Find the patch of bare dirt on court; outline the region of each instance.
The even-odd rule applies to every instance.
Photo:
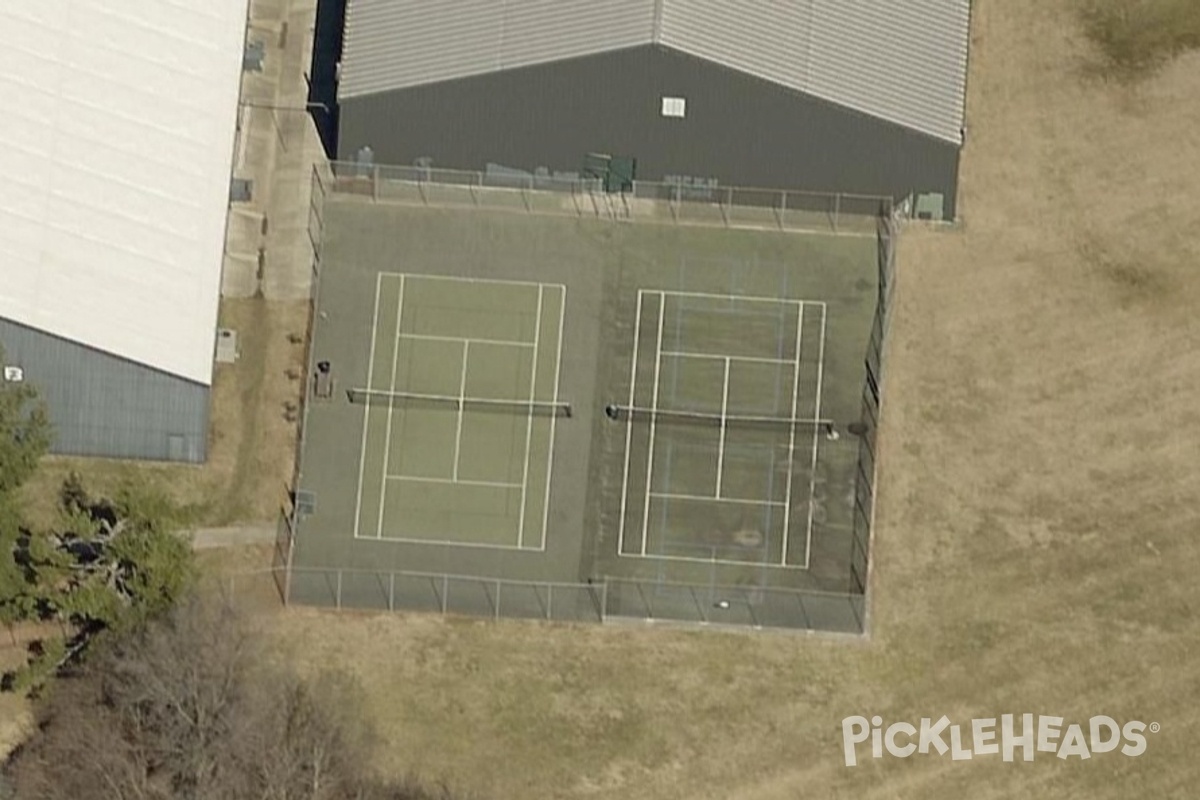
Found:
[[[197,466],[51,456],[44,459],[35,477],[24,490],[32,519],[47,524],[53,517],[58,488],[72,469],[84,475],[86,485],[97,494],[112,491],[124,478],[135,476],[151,479],[168,490],[178,502],[199,507],[201,526],[222,526],[236,523],[270,521],[276,516],[292,478],[297,442],[297,424],[287,419],[284,405],[301,401],[304,346],[288,337],[307,333],[308,301],[269,301],[261,299],[223,300],[219,324],[237,330],[241,355],[237,364],[216,364],[212,396],[208,462]]]
[[[1198,206],[1189,200],[1200,178],[1200,58],[1189,55],[1143,84],[1105,85],[1083,69],[1089,58],[1071,0],[978,0],[975,5],[967,151],[963,161],[961,228],[944,232],[911,226],[901,240],[897,306],[892,333],[874,554],[873,637],[865,644],[818,638],[450,621],[412,615],[364,617],[293,608],[278,617],[279,650],[313,667],[345,666],[363,678],[385,743],[380,768],[400,774],[411,769],[502,800],[526,797],[721,800],[1072,797],[1191,797],[1200,775],[1193,748],[1200,739],[1200,691],[1192,668],[1200,637],[1195,495],[1200,364]],[[1082,762],[1039,753],[1034,764],[917,756],[843,767],[839,724],[847,714],[879,714],[890,722],[948,715],[957,722],[1028,711],[1085,723],[1095,713],[1161,724],[1140,758],[1107,753]]]

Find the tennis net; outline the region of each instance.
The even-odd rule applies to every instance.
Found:
[[[350,403],[387,406],[402,410],[432,410],[441,409],[455,411],[479,411],[553,417],[572,417],[571,405],[565,402],[531,401],[510,399],[457,397],[407,392],[354,388],[346,390]]]
[[[672,423],[730,429],[784,429],[799,428],[818,429],[832,440],[840,437],[832,419],[801,418],[731,414],[717,414],[660,409],[652,409],[618,405],[608,405],[605,409],[606,416],[613,421]]]

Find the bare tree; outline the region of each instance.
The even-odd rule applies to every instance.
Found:
[[[115,636],[80,668],[59,680],[43,703],[39,731],[6,768],[15,796],[25,800],[176,800],[450,800],[445,788],[431,794],[412,781],[393,786],[375,779],[371,766],[373,738],[359,686],[345,675],[330,673],[309,679],[267,666],[251,632],[226,605],[193,599],[164,620],[119,638]]]

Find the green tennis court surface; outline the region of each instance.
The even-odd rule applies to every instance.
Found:
[[[557,285],[381,273],[377,277],[366,391],[415,395],[416,399],[363,404],[362,445],[354,538],[544,550],[555,418],[520,410],[518,403],[556,402],[565,288]]]
[[[826,320],[824,302],[697,293],[640,290],[638,294],[628,406],[647,410],[646,423],[631,422],[625,430],[624,467],[617,549],[621,556],[705,562],[724,565],[753,564],[785,568],[807,568],[812,527],[811,504],[821,428],[804,422],[820,418]],[[747,418],[779,421],[774,425],[738,423]],[[702,422],[688,420],[688,414],[702,415]]]

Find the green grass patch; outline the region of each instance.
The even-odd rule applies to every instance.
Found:
[[[1080,0],[1085,33],[1098,49],[1102,59],[1101,72],[1107,77],[1127,80],[1140,78],[1152,73],[1183,52],[1200,47],[1200,3],[1195,0]]]

